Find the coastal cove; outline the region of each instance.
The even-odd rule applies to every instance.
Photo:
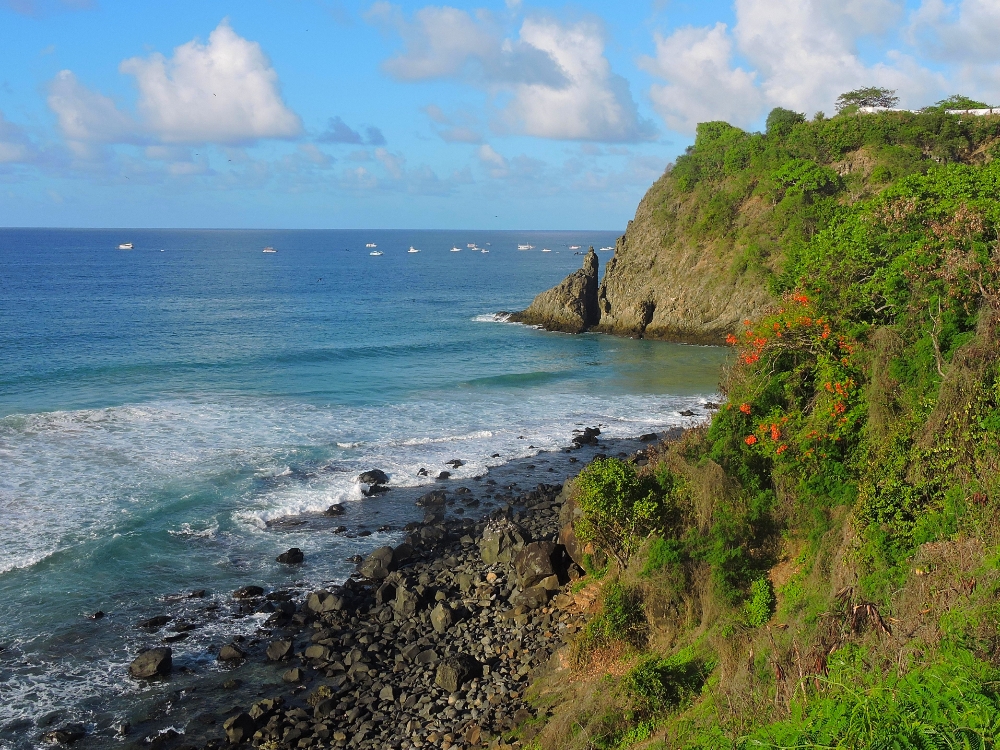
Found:
[[[34,748],[44,732],[81,722],[87,732],[76,747],[120,746],[115,727],[132,724],[123,741],[137,744],[161,730],[188,731],[173,719],[213,713],[218,723],[190,729],[191,736],[221,736],[227,709],[261,698],[255,679],[274,681],[282,673],[249,659],[239,668],[217,661],[221,645],[244,642],[249,653],[266,642],[258,632],[272,612],[246,609],[230,594],[248,584],[301,595],[345,582],[356,566],[347,559],[384,545],[398,546],[425,516],[413,501],[433,488],[449,491],[449,524],[502,511],[540,483],[559,485],[599,451],[635,453],[641,446],[630,439],[705,421],[727,353],[720,349],[587,335],[570,336],[496,322],[492,311],[524,308],[536,293],[580,266],[572,245],[613,246],[613,232],[331,232],[2,230],[0,234],[0,347],[8,355],[0,365],[0,514],[0,624],[0,748]],[[174,677],[146,685],[127,678],[128,664],[139,650],[176,636]],[[390,475],[389,493],[364,499],[356,476],[375,467]],[[599,425],[602,445],[564,454],[576,430]],[[303,567],[276,564],[275,556],[294,546],[305,551]],[[208,683],[216,691],[212,711],[179,709],[199,702]],[[168,612],[174,620],[161,628],[137,624]],[[479,506],[464,505],[459,487],[468,487]],[[322,515],[335,502],[346,507],[343,517]],[[184,734],[162,740],[180,748]],[[218,692],[232,678],[243,685]],[[196,629],[171,630],[192,620]],[[385,253],[373,258],[368,242]]]

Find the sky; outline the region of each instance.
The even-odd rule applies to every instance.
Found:
[[[831,114],[839,93],[870,84],[896,89],[903,107],[918,108],[957,92],[1000,105],[1000,0],[653,0],[556,2],[517,0],[430,5],[420,2],[329,0],[0,0],[0,226],[151,227],[623,229],[649,186],[692,141],[697,122],[721,119],[757,131],[773,106]]]

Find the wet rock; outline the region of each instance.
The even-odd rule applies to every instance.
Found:
[[[389,546],[385,546],[379,548],[374,551],[363,561],[359,567],[359,573],[364,577],[375,580],[380,580],[385,578],[395,569],[393,548]]]
[[[277,556],[276,561],[285,564],[300,564],[304,562],[304,555],[301,549],[297,548],[290,548],[289,550]]]
[[[366,471],[359,475],[358,480],[360,483],[374,486],[388,484],[390,480],[388,475],[384,472],[378,469],[371,469],[373,470]]]
[[[231,717],[226,720],[223,725],[227,738],[231,744],[236,745],[249,740],[252,736],[256,729],[256,723],[249,714],[244,712]]]
[[[218,660],[224,662],[232,662],[241,661],[246,658],[246,653],[235,644],[231,643],[225,645],[221,648],[218,656]]]
[[[264,594],[264,590],[262,587],[254,585],[249,585],[236,590],[232,595],[234,599],[248,599],[260,597]]]
[[[70,745],[83,738],[86,734],[86,730],[85,725],[75,723],[73,724],[68,724],[60,728],[46,732],[40,736],[44,742],[56,744]]]
[[[168,647],[156,647],[143,652],[132,661],[129,668],[130,675],[135,678],[142,679],[147,679],[170,674],[172,667],[172,650]]]
[[[305,672],[300,668],[295,667],[282,673],[282,680],[286,683],[294,684],[303,682],[305,677]]]
[[[530,325],[538,325],[546,329],[574,333],[580,333],[599,323],[601,316],[598,298],[599,259],[592,246],[584,258],[582,268],[572,273],[556,286],[538,295],[526,310],[512,314],[509,320]]]
[[[421,496],[415,503],[419,507],[431,507],[444,505],[447,499],[447,493],[443,490],[433,490]]]
[[[164,615],[160,615],[148,619],[138,623],[138,627],[153,630],[158,629],[170,622],[173,618],[170,616]]]
[[[695,416],[695,412],[691,410],[683,410],[679,412],[678,412],[680,416],[689,417]]]
[[[336,503],[329,506],[326,511],[325,510],[323,515],[333,517],[342,515],[346,512],[342,503]]]
[[[598,442],[597,437],[601,434],[601,430],[596,427],[586,427],[578,434],[573,436],[572,441],[578,448],[584,445],[596,445]]]
[[[441,471],[436,478],[439,481],[443,481],[449,479],[452,474],[448,471]]]
[[[289,657],[293,650],[293,642],[290,640],[278,640],[270,643],[266,650],[267,659],[271,661],[279,661]]]
[[[99,620],[105,618],[105,614],[102,610],[98,610],[89,617],[94,620]]]
[[[422,467],[417,471],[417,476],[424,477],[429,475],[429,473],[427,469]]]
[[[467,654],[457,654],[444,660],[438,665],[435,675],[435,684],[449,693],[457,692],[465,682],[481,675],[481,665],[475,658]]]
[[[640,436],[639,439],[642,442],[650,442],[658,440],[658,435],[655,433],[648,433]]]
[[[458,468],[464,465],[464,461],[457,459],[453,459],[446,462],[445,461],[446,465],[450,465],[454,468]]]

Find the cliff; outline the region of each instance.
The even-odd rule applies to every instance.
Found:
[[[568,276],[559,285],[539,294],[527,309],[511,315],[510,320],[530,325],[538,325],[550,330],[572,333],[579,333],[597,325],[600,319],[600,312],[598,306],[598,285],[599,263],[597,255],[592,245],[584,258],[582,268]]]
[[[569,333],[590,330],[619,335],[700,343],[720,343],[746,319],[758,317],[777,302],[775,295],[788,260],[843,209],[871,197],[902,178],[925,173],[934,165],[955,162],[978,164],[990,159],[998,139],[996,117],[958,121],[941,113],[892,113],[805,121],[801,116],[783,110],[784,116],[771,119],[767,133],[750,133],[721,122],[699,124],[695,144],[648,189],[596,288],[596,311],[591,290],[598,259],[588,254],[584,269],[571,275],[558,286],[539,295],[529,308],[511,319]]]

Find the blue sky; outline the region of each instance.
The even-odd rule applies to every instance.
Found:
[[[733,0],[726,2],[533,2],[518,0],[445,5],[341,0],[143,1],[79,0],[0,0],[0,226],[36,226],[538,228],[623,228],[648,186],[689,143],[697,122],[722,118],[748,129],[758,129],[772,106],[832,113],[837,94],[865,84],[897,88],[904,107],[919,107],[958,92],[1000,104],[1000,2],[994,0]]]

